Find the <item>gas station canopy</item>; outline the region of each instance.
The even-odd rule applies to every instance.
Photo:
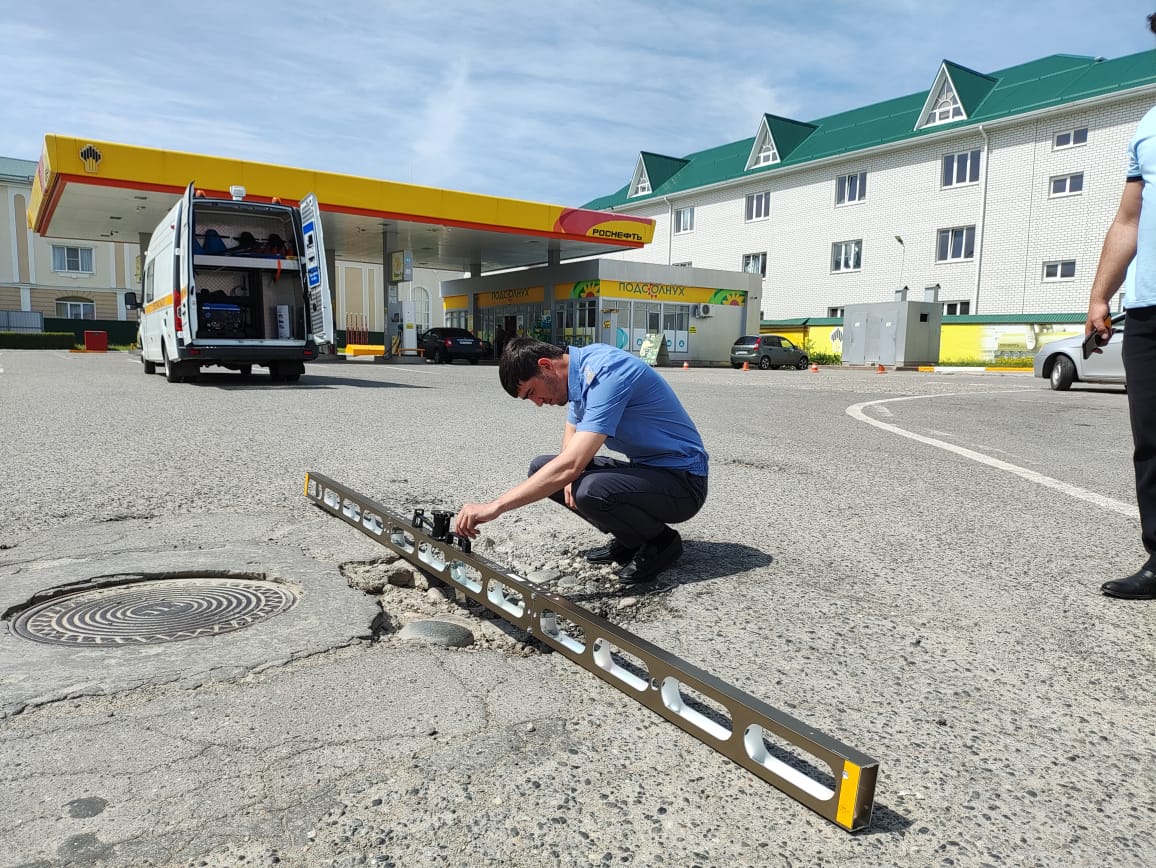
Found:
[[[274,196],[292,206],[312,191],[321,206],[325,244],[342,260],[382,263],[387,237],[389,250],[412,250],[414,266],[468,272],[546,265],[554,252],[559,261],[642,247],[653,239],[654,221],[646,218],[458,192],[374,179],[47,134],[28,208],[29,227],[43,237],[137,243],[155,227],[192,182],[209,197],[229,199],[231,186],[244,186],[246,200],[269,202]]]

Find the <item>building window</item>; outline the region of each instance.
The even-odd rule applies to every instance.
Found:
[[[419,285],[412,288],[415,325],[418,335],[431,328],[432,297],[428,289]]]
[[[55,304],[57,318],[76,319],[95,319],[95,303],[89,300],[77,298],[58,299]]]
[[[1052,281],[1069,280],[1075,278],[1076,260],[1064,260],[1060,261],[1045,262],[1043,265],[1043,281]]]
[[[754,253],[744,254],[742,258],[742,271],[748,273],[756,273],[765,278],[766,268],[766,252]]]
[[[1055,134],[1053,141],[1053,148],[1056,150],[1069,148],[1087,144],[1088,128],[1085,127],[1076,129],[1063,131]]]
[[[942,187],[948,187],[975,183],[979,180],[980,157],[980,150],[976,149],[971,151],[945,155],[942,164]]]
[[[761,193],[746,195],[745,210],[745,221],[750,222],[769,218],[770,192],[763,192]]]
[[[1084,173],[1080,172],[1068,175],[1053,177],[1050,181],[1050,197],[1060,197],[1074,195],[1082,193],[1083,189]]]
[[[844,317],[844,307],[840,306],[836,307],[829,307],[827,311],[827,316],[833,318]]]
[[[970,301],[943,302],[943,315],[967,315],[970,311]]]
[[[682,262],[678,262],[672,263],[672,266],[679,267],[692,267],[692,261],[684,261]]]
[[[941,262],[956,260],[968,260],[974,258],[974,243],[975,229],[974,225],[940,230],[938,234],[938,239],[936,261]]]
[[[861,267],[861,257],[862,239],[832,243],[831,272],[858,271]]]
[[[778,162],[778,156],[772,140],[768,136],[762,144],[753,162],[752,167],[767,165]]]
[[[935,103],[932,108],[928,118],[927,125],[946,123],[963,117],[964,113],[959,100],[949,80],[945,80]]]
[[[680,234],[692,232],[694,228],[694,208],[691,207],[674,210],[674,234]]]
[[[71,247],[52,245],[52,267],[54,272],[89,274],[93,274],[93,248],[81,247]]]
[[[866,199],[867,172],[861,172],[838,176],[836,180],[836,205],[858,202]]]

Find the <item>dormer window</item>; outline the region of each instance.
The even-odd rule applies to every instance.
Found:
[[[779,158],[773,143],[768,137],[762,144],[757,153],[753,162],[753,166],[759,166],[768,165],[777,162]]]
[[[636,168],[629,187],[628,197],[634,197],[651,193],[651,186],[649,178],[644,162],[640,157],[636,165]]]
[[[928,125],[932,125],[950,122],[964,117],[963,109],[949,79],[944,84],[937,98],[927,122]]]

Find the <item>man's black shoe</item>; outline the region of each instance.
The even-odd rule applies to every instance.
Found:
[[[633,584],[647,582],[657,577],[660,572],[675,563],[683,552],[683,548],[680,535],[672,529],[668,528],[658,538],[643,545],[631,561],[617,573],[621,582]]]
[[[625,546],[616,539],[612,538],[610,542],[603,546],[589,550],[583,554],[585,558],[591,564],[628,564],[633,558],[639,549]]]
[[[1149,569],[1143,568],[1127,578],[1105,582],[1101,587],[1102,592],[1106,595],[1119,598],[1143,600],[1156,599],[1156,573]]]

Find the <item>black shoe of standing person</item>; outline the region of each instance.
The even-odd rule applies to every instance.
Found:
[[[1156,572],[1147,568],[1143,568],[1136,573],[1123,579],[1109,581],[1104,583],[1101,587],[1102,592],[1106,595],[1119,598],[1141,600],[1156,599]]]
[[[628,564],[633,558],[639,549],[625,546],[616,539],[612,538],[609,543],[603,546],[586,551],[583,556],[589,563],[596,564]]]
[[[656,578],[658,574],[676,562],[683,552],[683,548],[680,534],[668,527],[662,534],[642,546],[632,560],[617,573],[621,582],[632,584],[647,582]]]

